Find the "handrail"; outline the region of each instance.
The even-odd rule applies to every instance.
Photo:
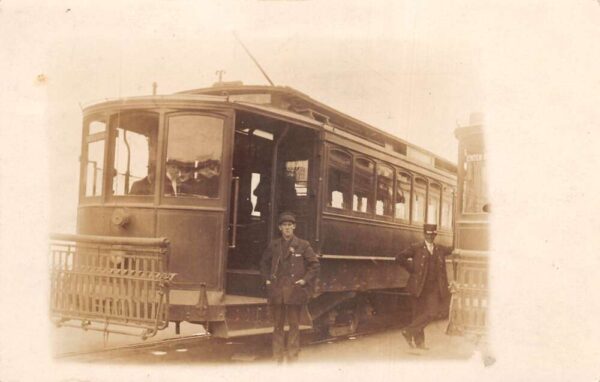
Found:
[[[468,250],[455,248],[453,252],[453,255],[464,256],[481,257],[485,257],[484,258],[489,256],[489,251],[483,250]]]
[[[240,177],[233,177],[232,179],[234,182],[234,197],[233,216],[232,241],[228,248],[232,249],[236,248],[237,232],[238,205],[239,203],[238,199],[239,195],[239,183]]]
[[[324,259],[347,260],[361,260],[384,261],[396,261],[395,257],[391,256],[390,257],[384,256],[364,256],[356,255],[358,256],[350,255],[340,255],[326,254],[322,254],[318,257]]]
[[[149,246],[155,246],[166,247],[169,243],[168,239],[164,237],[156,238],[150,238],[109,236],[86,235],[53,233],[49,235],[51,240],[66,241],[72,241],[116,245],[126,245]]]

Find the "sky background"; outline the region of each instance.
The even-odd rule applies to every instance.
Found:
[[[460,8],[441,7],[419,2],[356,2],[352,3],[299,1],[254,1],[216,2],[171,2],[166,12],[164,2],[137,3],[116,13],[112,2],[96,2],[86,6],[50,7],[51,12],[63,22],[52,25],[54,44],[47,46],[47,65],[42,72],[48,93],[49,157],[52,170],[51,190],[62,190],[51,195],[51,223],[56,231],[73,230],[76,212],[78,158],[81,138],[81,106],[100,99],[152,94],[152,82],[157,82],[159,95],[210,86],[217,80],[216,70],[225,70],[224,80],[267,85],[267,81],[234,37],[235,31],[276,85],[292,87],[332,107],[456,162],[457,142],[452,133],[458,124],[466,125],[472,112],[484,112],[484,93],[481,82],[481,46],[472,30],[474,20]]]
[[[497,360],[492,368],[484,368],[478,358],[464,364],[435,363],[428,371],[447,380],[600,380],[600,328],[596,323],[600,310],[598,271],[600,267],[600,183],[596,180],[600,162],[600,4],[598,0],[410,1],[177,1],[23,1],[0,0],[0,270],[1,311],[0,380],[80,379],[85,380],[113,380],[127,371],[140,380],[182,380],[201,371],[158,367],[144,372],[58,366],[47,360],[45,295],[47,231],[74,231],[81,132],[81,105],[106,98],[151,94],[153,81],[161,94],[212,85],[218,70],[226,70],[224,80],[241,80],[250,85],[267,83],[232,35],[235,30],[277,85],[288,85],[330,106],[454,161],[457,143],[452,133],[458,124],[467,124],[471,112],[485,112],[493,217],[493,254],[491,258],[491,321],[494,328],[489,337]],[[311,379],[346,380],[383,379],[395,374],[409,379],[424,374],[422,362],[381,365],[324,364],[320,371],[311,366],[302,371]],[[221,380],[243,380],[247,369],[232,368],[209,372]]]

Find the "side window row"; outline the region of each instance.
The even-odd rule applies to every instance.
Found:
[[[429,223],[437,224],[444,228],[451,228],[454,191],[451,187],[428,181],[426,177],[363,157],[354,155],[346,151],[333,148],[329,150],[327,193],[327,204],[328,208],[350,211],[357,213],[418,224]]]

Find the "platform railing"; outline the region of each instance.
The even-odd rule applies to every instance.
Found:
[[[145,339],[152,336],[168,325],[168,286],[174,274],[167,272],[170,243],[165,238],[131,238],[100,236],[53,234],[50,239],[50,269],[51,275],[50,316],[58,326],[73,326],[91,330],[140,336]],[[142,329],[133,333],[128,329]]]
[[[455,250],[453,262],[454,262],[455,277],[450,286],[452,293],[452,297],[450,307],[448,331],[449,334],[471,334],[480,336],[485,334],[488,322],[488,254],[483,252],[479,252]]]

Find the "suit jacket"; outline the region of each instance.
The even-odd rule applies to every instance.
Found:
[[[147,175],[146,177],[134,182],[131,186],[130,190],[129,195],[150,195],[154,194],[154,184],[149,182]],[[171,182],[167,177],[165,177],[163,191],[164,189],[164,194],[170,195],[174,194]]]
[[[265,280],[271,281],[271,283],[267,288],[268,299],[271,304],[306,304],[311,296],[313,291],[315,281],[319,271],[320,265],[317,257],[308,242],[293,235],[289,246],[286,251],[285,245],[285,241],[281,238],[272,241],[268,246],[263,253],[260,266],[261,274]],[[303,278],[307,283],[303,286],[299,286],[294,283]]]
[[[430,254],[424,241],[413,245],[396,256],[396,261],[400,262],[407,270],[411,274],[406,287],[411,296],[418,297],[422,294],[424,285],[430,266],[437,266],[438,286],[442,297],[448,297],[449,295],[445,256],[451,254],[450,248],[445,247],[434,244],[433,254]]]

